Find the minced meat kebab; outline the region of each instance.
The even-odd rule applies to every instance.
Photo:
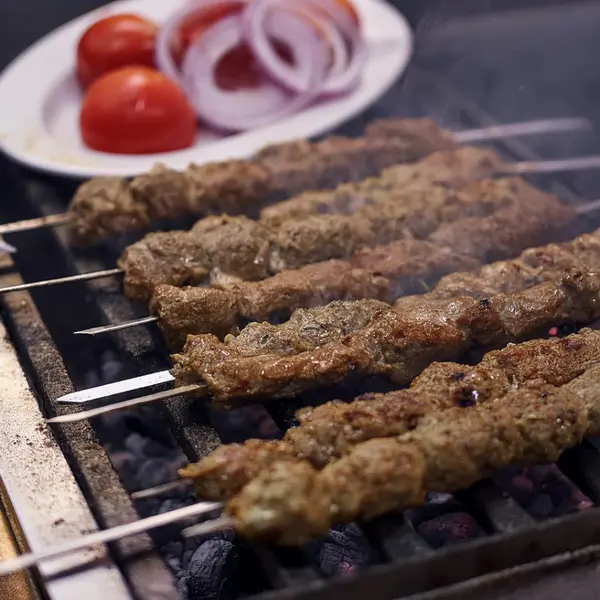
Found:
[[[182,477],[192,479],[198,496],[206,500],[224,501],[229,499],[278,459],[305,460],[318,470],[350,453],[357,444],[377,438],[398,436],[415,429],[429,415],[453,408],[467,408],[502,398],[533,378],[555,386],[564,385],[580,375],[587,367],[600,361],[600,331],[582,330],[578,335],[525,342],[488,352],[476,366],[447,362],[433,363],[405,389],[384,393],[367,393],[350,402],[332,401],[319,406],[302,408],[296,414],[300,426],[288,429],[282,441],[253,439],[240,443],[222,445],[206,457],[180,471]]]
[[[244,403],[294,397],[308,390],[341,383],[351,376],[381,376],[398,385],[407,384],[434,360],[455,360],[472,348],[491,348],[533,337],[555,325],[570,323],[586,324],[600,316],[600,275],[569,269],[559,281],[548,281],[519,292],[501,293],[480,299],[464,296],[447,299],[415,302],[399,310],[377,300],[337,301],[324,307],[296,311],[288,322],[278,326],[262,323],[251,323],[236,336],[228,336],[223,343],[213,334],[190,335],[181,353],[172,355],[174,366],[173,373],[178,385],[199,384],[198,394],[208,392],[216,407],[229,408]]]
[[[600,230],[563,243],[529,248],[516,259],[496,262],[477,270],[472,270],[492,256],[515,255],[534,240],[555,233],[536,219],[525,218],[525,212],[517,212],[514,225],[496,215],[443,225],[438,234],[446,240],[446,244],[440,245],[431,240],[403,240],[386,245],[360,250],[347,260],[331,260],[283,272],[259,282],[225,281],[210,287],[177,287],[169,285],[158,285],[149,304],[150,312],[158,317],[158,323],[170,347],[176,350],[181,348],[189,334],[212,333],[221,338],[250,322],[287,318],[295,309],[321,306],[335,300],[376,299],[391,303],[401,296],[422,293],[447,273],[429,293],[400,301],[397,308],[411,303],[460,296],[481,297],[502,292],[514,292],[545,281],[558,279],[566,268],[600,271]],[[469,236],[470,231],[486,232],[484,236]],[[568,230],[568,224],[563,222],[559,226]]]
[[[159,164],[148,173],[134,178],[131,182],[119,177],[97,177],[81,185],[70,204],[71,228],[76,238],[83,243],[89,243],[114,233],[144,229],[154,220],[169,219],[186,215],[202,215],[220,213],[256,215],[263,206],[306,190],[332,188],[343,182],[359,180],[377,174],[385,167],[404,162],[416,161],[437,150],[449,149],[455,146],[452,133],[437,127],[430,119],[385,119],[368,126],[364,137],[355,139],[333,135],[317,142],[302,140],[268,146],[248,160],[234,160],[202,165],[191,165],[184,171],[175,171]]]
[[[580,442],[584,435],[600,435],[600,394],[598,390],[600,333],[585,330],[566,339],[538,340],[491,353],[478,368],[465,365],[432,365],[427,382],[416,383],[400,400],[408,404],[422,401],[431,412],[420,413],[400,435],[390,427],[388,436],[370,436],[371,415],[361,420],[361,409],[354,429],[357,439],[340,445],[340,455],[315,464],[295,451],[286,452],[282,447],[294,442],[251,442],[220,448],[210,459],[183,469],[180,474],[193,479],[199,496],[227,500],[226,512],[233,517],[236,528],[243,536],[286,544],[300,544],[315,536],[325,534],[333,524],[372,518],[390,511],[421,505],[427,491],[451,492],[466,488],[496,470],[514,464],[533,464],[555,461],[564,450]],[[481,392],[481,397],[466,403],[449,395],[445,384],[454,377],[457,383],[464,377],[472,377],[471,390]],[[263,465],[248,476],[244,469],[253,470],[261,460]],[[273,452],[264,451],[268,444],[279,449]],[[246,456],[246,460],[236,462],[237,455]],[[372,402],[381,402],[381,397],[373,397]],[[353,425],[351,410],[347,415]]]
[[[566,231],[561,225],[571,223],[575,217],[574,209],[563,204],[556,197],[538,190],[519,178],[480,180],[457,190],[435,185],[411,192],[401,192],[397,197],[386,193],[378,202],[365,205],[350,215],[325,214],[287,222],[275,227],[241,217],[212,217],[201,221],[190,231],[170,232],[151,234],[127,248],[117,263],[125,272],[124,289],[129,298],[148,301],[158,284],[182,285],[200,283],[216,271],[247,280],[261,280],[275,273],[334,258],[347,258],[363,247],[371,247],[403,239],[423,239],[428,237],[441,245],[448,245],[448,232],[438,229],[442,224],[499,213],[518,236],[520,220],[535,219],[549,232]],[[467,245],[474,246],[487,243],[489,231],[471,224],[454,252],[467,255]],[[547,237],[530,239],[530,244],[547,241]]]

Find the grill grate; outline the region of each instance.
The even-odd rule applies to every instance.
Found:
[[[509,475],[484,482],[457,496],[431,494],[425,507],[383,517],[363,527],[356,524],[333,530],[328,538],[295,550],[284,551],[250,545],[223,534],[195,544],[180,542],[173,530],[116,543],[114,554],[137,597],[146,599],[177,597],[176,587],[192,600],[208,597],[230,598],[259,594],[265,597],[318,599],[343,593],[348,599],[370,597],[380,600],[418,594],[600,542],[600,526],[589,511],[546,522],[505,492],[512,480]],[[154,405],[56,429],[60,442],[97,519],[104,528],[192,501],[186,494],[132,505],[130,492],[172,480],[179,465],[206,455],[221,441],[228,442],[254,437],[276,437],[293,424],[294,402],[268,408],[251,407],[224,414],[217,413],[203,403],[177,398],[162,406]],[[74,409],[53,404],[52,399],[77,387],[86,387],[166,368],[168,353],[154,327],[132,329],[112,337],[80,341],[70,334],[76,329],[143,316],[143,308],[131,304],[122,296],[119,280],[102,280],[34,291],[38,312],[25,292],[3,298],[8,325],[34,383],[46,414],[54,416]],[[64,231],[22,233],[16,262],[25,281],[109,267],[125,241],[93,252],[71,252]],[[457,129],[488,124],[490,119],[431,76],[412,70],[406,87],[414,92],[398,110],[407,116],[432,115],[443,125]],[[600,501],[600,455],[594,441],[569,452],[559,466],[595,504]],[[45,214],[59,212],[70,188],[58,190],[43,178],[29,178],[27,188],[15,195],[27,197]],[[497,149],[516,159],[537,159],[523,144],[510,142]],[[578,200],[562,180],[540,180],[567,201]],[[5,221],[32,216],[32,208],[24,205],[1,214]],[[443,115],[421,100],[442,95],[447,103]],[[18,283],[18,276],[0,273],[0,286]],[[364,570],[358,579],[331,576]],[[323,400],[313,395],[296,404]],[[546,477],[556,478],[559,472],[545,469]]]

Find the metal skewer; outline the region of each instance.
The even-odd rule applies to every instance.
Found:
[[[71,214],[66,213],[34,218],[6,224],[0,225],[0,235],[20,232],[47,227],[54,227],[64,225],[70,223],[72,220]]]
[[[191,384],[182,387],[178,387],[137,398],[111,404],[81,412],[53,417],[46,420],[47,423],[69,423],[88,419],[97,416],[136,406],[166,399],[177,396],[206,390],[206,386],[199,384]],[[84,403],[90,400],[82,400],[78,402],[73,402],[72,400],[68,403]],[[64,403],[63,397],[57,399],[57,403]],[[98,388],[91,388],[91,391],[100,393]],[[169,371],[155,373],[159,375],[168,373],[170,375]],[[102,393],[102,398],[111,397]]]
[[[97,416],[157,401],[164,400],[181,395],[206,391],[206,386],[202,384],[191,384],[186,386],[178,387],[144,396],[95,408],[80,412],[53,417],[46,420],[47,423],[68,423],[81,421]],[[89,402],[89,396],[94,395],[93,399],[104,398],[123,393],[122,389],[109,394],[101,390],[102,386],[79,392],[74,392],[69,395],[56,398],[56,403],[83,404]],[[139,378],[134,378],[110,385],[118,386],[123,383],[134,385]],[[155,372],[156,376],[172,376],[169,371]]]
[[[190,479],[178,479],[170,482],[135,492],[130,496],[134,500],[139,500],[153,498],[169,492],[178,491],[185,487],[191,486],[192,482]]]
[[[593,124],[589,119],[567,117],[523,122],[504,125],[497,125],[475,129],[455,132],[454,137],[457,144],[464,144],[480,141],[504,139],[512,137],[578,131],[593,131]],[[69,224],[73,220],[69,212],[47,216],[34,218],[0,225],[0,235],[15,233],[48,227],[55,227]]]
[[[545,161],[521,162],[506,166],[500,174],[508,174],[543,173],[591,169],[600,168],[600,155]],[[106,270],[35,282],[0,288],[0,294],[27,290],[64,283],[89,280],[122,274],[122,269],[116,268]],[[75,332],[80,335],[95,335],[112,331],[116,331],[139,325],[156,321],[156,317],[144,317],[141,321],[135,320],[120,324],[105,326],[110,329],[101,327]],[[596,208],[583,208],[578,209],[584,214]]]
[[[184,519],[201,515],[220,509],[223,504],[216,502],[203,502],[139,520],[134,522],[114,527],[107,530],[98,531],[47,549],[33,553],[24,554],[14,559],[0,562],[0,576],[6,575],[12,572],[29,568],[42,561],[110,542],[134,535],[146,532]],[[221,517],[203,524],[202,533],[208,533],[230,528],[234,522],[228,517]]]
[[[210,522],[211,523],[203,523],[188,527],[182,530],[181,533],[182,537],[187,538],[197,537],[206,535],[208,533],[234,528],[236,522],[230,517],[220,517],[220,518]]]
[[[15,253],[17,249],[13,246],[7,243],[3,240],[0,237],[0,253]]]
[[[123,270],[118,268],[114,268],[112,269],[104,270],[58,278],[45,280],[29,283],[5,287],[0,289],[0,293],[5,293],[23,291],[31,289],[50,286],[59,284],[90,280],[113,276],[123,273]]]
[[[159,318],[155,316],[151,316],[135,319],[112,325],[99,326],[74,332],[74,335],[84,335],[93,336],[101,334],[110,333],[134,327],[159,321]]]
[[[460,144],[465,144],[479,141],[494,140],[530,135],[575,131],[588,131],[593,129],[593,125],[588,119],[578,118],[556,118],[523,122],[504,125],[497,125],[457,132],[454,133],[455,141]]]

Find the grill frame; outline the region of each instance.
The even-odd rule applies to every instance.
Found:
[[[410,521],[403,517],[386,524],[384,519],[363,527],[367,539],[374,541],[389,563],[373,567],[358,575],[326,581],[301,551],[284,553],[263,547],[253,549],[274,591],[257,594],[262,599],[294,597],[315,600],[328,597],[364,598],[367,593],[379,600],[403,597],[420,598],[454,598],[466,591],[474,595],[485,588],[596,557],[600,552],[600,524],[596,524],[594,510],[537,524],[516,502],[502,496],[487,480],[459,497],[492,528],[503,532],[456,547],[433,551],[416,532]],[[30,294],[23,292],[1,299],[7,314],[6,320],[22,360],[26,363],[44,413],[48,416],[66,413],[76,409],[57,405],[52,399],[73,389],[69,373],[47,327]],[[91,424],[85,422],[54,428],[55,433],[99,523],[108,527],[136,518],[138,514],[116,474]],[[148,536],[142,536],[113,545],[113,556],[138,596],[148,599],[170,597],[175,591],[171,576]],[[215,414],[201,402],[191,403],[184,398],[177,398],[156,409],[166,419],[179,444],[191,461],[209,453],[220,441],[214,426]],[[145,373],[166,367],[166,350],[157,331],[144,327],[115,336],[112,343],[126,367],[135,371],[143,361]],[[96,324],[132,319],[144,315],[143,308],[134,306],[120,294],[120,281],[99,280],[94,282],[74,284],[71,294],[91,294]],[[51,232],[33,232],[40,244],[62,254],[61,269],[67,274],[105,268],[118,251],[115,247],[106,247],[100,252],[70,253],[66,231],[58,229],[54,238]],[[493,119],[432,75],[412,71],[412,77],[421,77],[448,101],[454,120],[466,128],[497,124]],[[63,208],[59,197],[48,196],[44,179],[28,181],[27,196],[36,200],[43,213],[52,214]],[[515,159],[535,160],[540,158],[519,140],[505,140],[495,148]],[[551,189],[567,201],[576,203],[579,199],[562,180],[553,179]],[[580,480],[593,483],[596,464],[593,460],[589,471],[575,460]],[[289,407],[279,411],[271,410],[274,424],[289,426]],[[0,286],[21,283],[19,275],[0,272]],[[590,484],[587,490],[595,504],[600,503],[600,489]],[[585,451],[600,459],[600,455],[593,444],[585,444]],[[346,129],[355,133],[359,125],[354,121]]]

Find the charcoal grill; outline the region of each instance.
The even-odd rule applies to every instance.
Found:
[[[564,506],[536,507],[509,490],[520,473],[504,473],[455,496],[430,494],[426,507],[384,517],[364,526],[355,524],[332,531],[329,537],[297,550],[282,550],[240,542],[227,533],[184,545],[174,528],[121,541],[113,546],[44,565],[33,582],[54,600],[67,600],[87,594],[91,598],[162,600],[249,597],[317,600],[335,597],[362,599],[482,597],[505,585],[516,586],[575,565],[594,563],[600,558],[600,521],[595,510],[584,510],[600,502],[600,443],[592,439],[565,454],[558,467],[537,475],[555,483],[571,498]],[[14,531],[34,549],[99,527],[107,528],[193,501],[183,493],[153,501],[131,501],[132,491],[172,480],[178,466],[208,454],[218,443],[240,441],[250,437],[277,437],[293,423],[294,403],[279,407],[250,407],[222,415],[202,404],[177,397],[163,406],[151,406],[56,428],[52,436],[41,419],[74,410],[54,403],[53,399],[70,391],[166,368],[168,354],[159,335],[152,327],[129,330],[113,336],[81,341],[71,334],[74,330],[143,316],[143,309],[124,300],[118,280],[100,280],[2,297],[4,325],[0,325],[0,382],[11,380],[0,396],[0,448],[15,448],[1,457],[3,504]],[[89,251],[71,250],[63,232],[40,231],[20,234],[14,266],[6,256],[0,264],[0,286],[111,267],[127,238]],[[425,54],[403,79],[400,105],[397,90],[377,105],[380,112],[410,116],[432,116],[442,125],[454,130],[495,124],[497,120],[438,76],[425,70],[430,58]],[[60,212],[75,186],[22,172],[18,167],[4,163],[4,196],[25,200],[0,206],[0,222]],[[576,179],[540,177],[535,181],[569,202],[581,202],[583,181],[588,199],[600,194],[583,175]],[[553,157],[552,149],[508,140],[495,149],[517,161]],[[584,154],[594,143],[575,134],[560,137],[563,144]],[[347,125],[342,133],[357,133],[369,114]],[[67,576],[52,578],[53,572],[68,570]],[[296,404],[320,400],[309,396]],[[513,121],[530,116],[513,115]]]

